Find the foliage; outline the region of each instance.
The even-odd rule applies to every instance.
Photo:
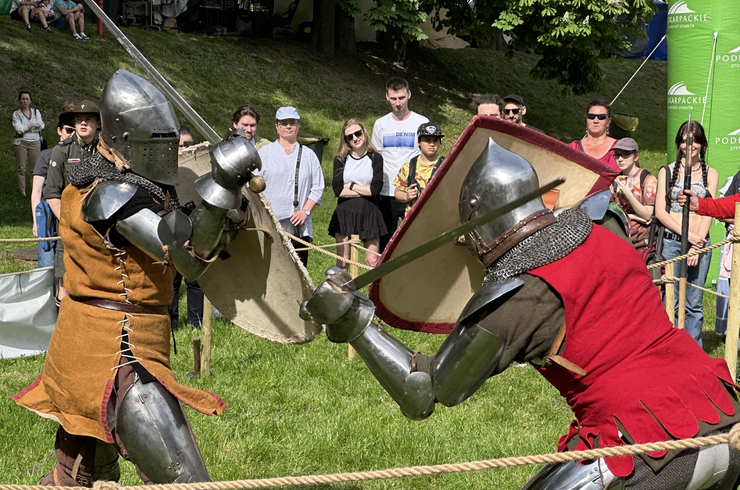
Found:
[[[436,24],[449,27],[452,33],[464,33],[476,38],[486,40],[496,33],[489,25],[511,37],[507,47],[509,52],[530,50],[542,56],[530,73],[537,79],[554,80],[578,94],[599,90],[602,86],[602,71],[599,64],[599,60],[629,49],[631,45],[628,38],[644,37],[644,22],[653,16],[653,0],[476,0],[473,7],[461,0],[422,0],[422,8],[426,10],[445,8],[449,10],[443,20],[435,15]]]
[[[386,32],[393,28],[398,29],[402,32],[406,40],[419,40],[428,38],[418,26],[426,21],[427,14],[419,9],[417,0],[381,0],[365,14],[365,18],[368,23],[378,31]]]

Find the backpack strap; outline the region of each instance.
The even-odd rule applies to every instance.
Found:
[[[407,187],[409,187],[413,184],[417,184],[418,189],[418,183],[415,177],[417,164],[418,160],[418,155],[414,157],[409,161],[409,167],[407,183]]]
[[[429,178],[430,182],[439,167],[446,157],[442,156],[438,158],[438,159],[434,166],[430,175],[430,180]]]

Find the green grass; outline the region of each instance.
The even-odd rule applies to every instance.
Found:
[[[172,356],[173,368],[180,382],[219,393],[229,406],[222,416],[210,417],[187,411],[213,479],[219,480],[367,470],[551,452],[571,417],[570,410],[554,389],[530,367],[511,369],[489,381],[465,403],[452,409],[438,406],[435,415],[423,422],[408,422],[359,359],[347,361],[347,346],[330,344],[323,336],[305,346],[285,346],[260,339],[223,320],[216,320],[211,378],[188,378],[193,368],[192,338],[199,333],[187,328],[176,331],[178,353]],[[366,45],[354,59],[325,59],[302,44],[246,38],[211,38],[194,34],[171,34],[125,29],[128,36],[172,84],[219,133],[226,131],[233,109],[248,102],[264,114],[258,134],[274,140],[273,113],[281,105],[296,105],[302,116],[302,132],[331,137],[322,163],[328,184],[342,123],[353,116],[372,126],[374,119],[390,111],[384,99],[384,82],[393,75],[408,78],[412,88],[411,108],[439,123],[446,133],[441,153],[447,153],[472,117],[466,108],[472,96],[486,92],[522,94],[529,109],[525,121],[566,142],[582,137],[585,127],[584,110],[589,99],[600,94],[611,100],[640,63],[616,59],[604,61],[605,93],[563,97],[556,83],[532,80],[526,75],[537,59],[520,53],[508,61],[501,53],[486,50],[434,51],[410,46],[406,67],[389,64]],[[0,67],[3,89],[0,93],[0,114],[11,116],[19,89],[30,89],[48,125],[54,121],[64,100],[98,99],[105,82],[118,67],[143,74],[109,33],[82,44],[73,41],[69,32],[44,33],[36,27],[28,34],[20,23],[0,17]],[[55,424],[15,405],[9,398],[34,380],[43,367],[44,356],[0,361],[0,483],[33,484],[52,467]],[[642,164],[654,172],[665,160],[665,63],[648,63],[613,109],[638,115],[641,123],[635,136],[642,148]],[[321,488],[374,489],[511,489],[520,488],[536,470],[535,466],[464,474],[325,486]],[[31,237],[30,203],[16,192],[10,124],[0,125],[0,139],[8,151],[0,152],[0,238]],[[334,242],[326,231],[336,201],[327,187],[323,205],[314,211],[316,245]],[[419,351],[433,353],[444,338],[391,329],[392,334]],[[722,339],[710,331],[715,315],[708,306],[704,341],[710,355],[723,355]],[[309,270],[316,284],[334,260],[312,251]],[[32,265],[9,260],[0,260],[0,272],[20,271]],[[122,484],[140,483],[130,464],[124,464]],[[0,243],[0,251],[21,247]],[[53,131],[47,129],[46,138],[53,142]]]

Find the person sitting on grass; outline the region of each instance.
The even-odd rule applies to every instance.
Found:
[[[71,28],[73,36],[77,41],[85,41],[89,39],[84,32],[84,8],[82,4],[77,4],[71,0],[55,0],[53,9],[58,16],[58,20],[54,23],[54,27],[61,29]],[[79,33],[75,25],[75,21],[79,24]]]
[[[31,10],[31,19],[37,21],[42,24],[43,28],[46,32],[51,32],[48,24],[57,20],[58,20],[58,16],[54,11],[52,6],[50,0],[41,0],[38,4],[38,8]]]
[[[405,215],[406,217],[422,191],[432,178],[436,170],[445,158],[438,155],[439,149],[443,135],[441,129],[436,123],[427,122],[420,125],[417,131],[417,139],[421,153],[405,163],[399,171],[393,183],[395,187],[395,197],[399,202],[406,203]]]
[[[12,19],[21,21],[25,23],[26,30],[31,31],[29,12],[37,8],[36,3],[31,0],[13,0],[11,4],[11,9],[9,13]]]

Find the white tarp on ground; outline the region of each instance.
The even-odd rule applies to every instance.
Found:
[[[56,322],[57,310],[53,295],[53,268],[43,268],[24,272],[0,275],[0,358],[14,358],[26,355],[35,355],[46,351]]]

